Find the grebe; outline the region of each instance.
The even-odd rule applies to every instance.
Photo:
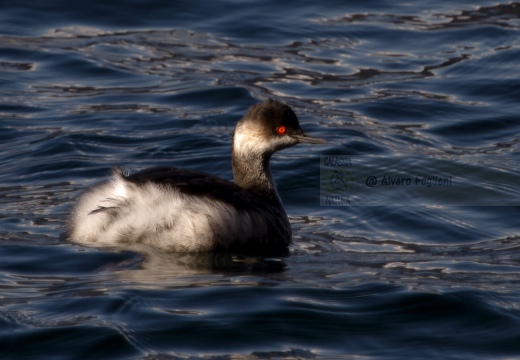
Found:
[[[130,175],[125,175],[120,169],[116,169],[111,180],[93,188],[81,197],[72,213],[69,223],[69,238],[74,242],[85,244],[109,245],[143,243],[166,251],[179,252],[199,252],[222,251],[258,255],[285,254],[291,241],[291,227],[271,174],[269,162],[273,153],[300,143],[320,144],[326,141],[305,135],[294,112],[288,105],[271,99],[262,103],[253,105],[235,127],[232,145],[232,163],[234,183],[202,172],[170,167],[155,167]]]

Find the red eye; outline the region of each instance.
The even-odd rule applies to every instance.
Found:
[[[284,135],[287,131],[286,127],[284,126],[279,126],[276,130],[279,135]]]

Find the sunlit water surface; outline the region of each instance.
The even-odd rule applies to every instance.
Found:
[[[503,1],[339,2],[159,1],[34,2],[17,0],[0,3],[0,358],[125,358],[130,359],[227,358],[507,359],[520,357],[520,203],[506,207],[499,201],[491,206],[421,206],[421,198],[379,206],[320,206],[320,155],[335,154],[430,157],[436,159],[471,157],[474,170],[485,171],[491,155],[504,177],[518,177],[520,140],[520,3]],[[79,194],[108,175],[115,165],[132,172],[149,166],[168,165],[193,168],[231,179],[230,145],[233,126],[250,105],[271,97],[292,105],[307,133],[329,140],[325,146],[300,145],[273,156],[272,168],[293,227],[294,241],[288,258],[256,258],[226,255],[175,255],[143,247],[111,249],[87,248],[70,243],[63,234],[67,216]],[[495,186],[493,179],[476,179],[470,186],[484,186],[502,196],[518,197],[518,188]]]

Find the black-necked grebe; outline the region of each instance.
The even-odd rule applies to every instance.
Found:
[[[72,241],[85,244],[114,245],[127,243],[144,243],[167,251],[190,252],[225,251],[250,254],[284,254],[291,241],[291,227],[271,174],[269,163],[272,153],[300,143],[320,144],[326,141],[306,136],[300,127],[297,117],[289,106],[275,100],[268,100],[250,108],[246,114],[236,125],[233,136],[232,153],[233,183],[202,172],[168,167],[152,168],[127,176],[120,170],[116,170],[111,180],[93,188],[81,197],[72,214],[69,224],[69,236]]]

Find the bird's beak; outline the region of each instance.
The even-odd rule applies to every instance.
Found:
[[[319,144],[327,143],[326,142],[326,140],[318,138],[311,137],[304,134],[300,134],[302,135],[292,135],[292,137],[296,139],[299,143]]]

